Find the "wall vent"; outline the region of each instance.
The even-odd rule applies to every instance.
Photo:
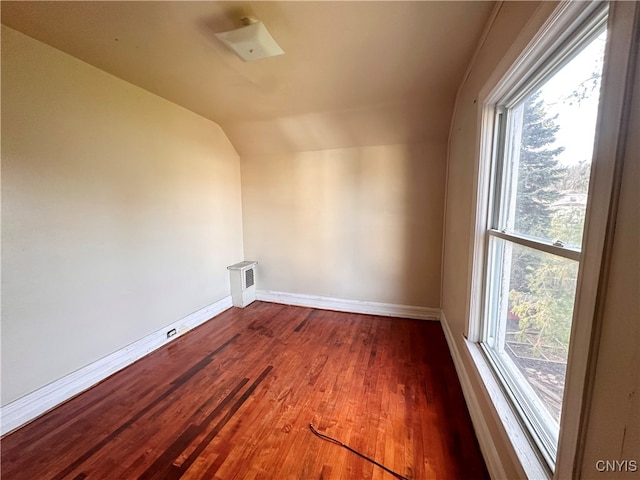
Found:
[[[232,301],[233,305],[237,307],[243,308],[252,302],[256,299],[256,288],[255,284],[256,278],[256,268],[257,262],[253,261],[245,261],[227,267],[230,273],[230,278]]]
[[[253,267],[245,271],[245,289],[254,285],[254,269]]]

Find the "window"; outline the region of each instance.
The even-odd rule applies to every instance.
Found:
[[[558,441],[560,420],[578,274],[582,260],[581,250],[588,195],[606,37],[606,8],[601,6],[580,23],[528,72],[510,84],[501,86],[501,94],[489,106],[493,115],[493,124],[485,134],[490,140],[490,157],[491,169],[486,223],[480,345],[503,388],[550,468],[554,468]]]

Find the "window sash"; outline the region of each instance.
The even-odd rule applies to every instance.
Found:
[[[582,248],[571,247],[507,230],[508,220],[506,216],[509,209],[504,203],[514,182],[508,185],[511,175],[509,162],[505,161],[510,148],[519,147],[519,141],[507,138],[508,132],[514,128],[514,118],[519,113],[514,111],[519,108],[526,97],[537,89],[569,62],[577,51],[590,42],[606,27],[608,9],[606,5],[600,5],[579,28],[575,30],[561,46],[539,63],[532,74],[509,90],[503,93],[502,98],[494,103],[490,134],[491,141],[490,150],[489,194],[487,201],[483,270],[479,345],[498,382],[511,403],[531,442],[538,446],[538,453],[552,472],[555,468],[559,436],[559,431],[539,398],[526,382],[516,378],[517,367],[508,365],[511,360],[494,349],[489,343],[500,320],[490,317],[490,310],[495,309],[499,271],[496,266],[500,261],[492,250],[493,239],[499,239],[577,262],[581,270]],[[576,311],[574,305],[574,322]]]
[[[558,434],[551,425],[552,421],[538,397],[529,385],[520,381],[514,376],[513,372],[517,367],[513,366],[511,370],[505,363],[511,361],[506,356],[502,357],[492,348],[482,341],[480,345],[483,355],[490,365],[503,391],[510,400],[517,413],[517,417],[523,426],[531,442],[537,446],[539,454],[552,472],[555,468],[555,462],[557,454]]]
[[[539,242],[532,242],[500,232],[490,232],[486,257],[487,263],[487,277],[485,285],[485,303],[483,317],[492,320],[483,322],[483,334],[479,345],[485,358],[491,367],[504,393],[510,400],[524,429],[527,433],[530,441],[537,446],[539,455],[552,472],[555,467],[559,435],[557,424],[547,410],[543,402],[533,388],[522,375],[514,362],[502,348],[506,342],[504,338],[506,317],[500,314],[500,292],[503,285],[501,278],[504,272],[503,248],[491,239],[528,247]],[[578,262],[564,248],[544,245],[540,251]],[[547,252],[547,247],[555,251]],[[558,250],[562,255],[555,255]]]
[[[500,238],[517,244],[572,260],[579,261],[581,260],[581,250],[577,248],[571,248],[561,245],[522,235],[519,235],[491,229],[486,233],[491,237]]]

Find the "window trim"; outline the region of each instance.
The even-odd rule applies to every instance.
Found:
[[[629,106],[629,93],[633,87],[633,59],[637,56],[638,28],[640,21],[640,5],[635,2],[613,2],[609,5],[607,45],[600,100],[601,104],[597,123],[589,202],[583,240],[582,257],[587,260],[579,274],[572,332],[572,344],[569,351],[565,392],[555,473],[551,474],[542,461],[531,457],[532,445],[526,430],[514,420],[513,406],[509,412],[500,411],[499,417],[513,448],[513,452],[527,475],[539,479],[544,471],[548,478],[573,478],[579,475],[584,451],[585,430],[595,372],[595,356],[602,317],[602,301],[612,242],[617,194],[620,184],[620,170],[623,157]],[[477,153],[474,169],[474,199],[472,208],[469,273],[467,286],[469,294],[466,313],[465,344],[495,407],[503,409],[507,401],[478,343],[482,336],[480,317],[482,311],[484,294],[482,290],[488,236],[484,235],[488,225],[490,171],[492,146],[497,137],[493,130],[495,109],[487,108],[499,98],[505,98],[504,84],[517,85],[518,72],[533,70],[549,57],[544,54],[568,38],[567,32],[587,18],[600,5],[589,2],[565,2],[550,12],[551,7],[542,5],[479,93]],[[541,28],[534,32],[534,28],[541,24]]]
[[[567,370],[565,405],[579,405],[579,408],[563,408],[558,454],[564,460],[556,468],[556,478],[580,477],[583,457],[588,416],[592,395],[600,332],[603,319],[604,298],[606,294],[608,274],[611,259],[625,151],[628,140],[633,90],[638,79],[634,79],[639,52],[640,36],[640,2],[610,2],[608,27],[609,33],[605,54],[607,58],[604,67],[600,109],[596,131],[596,141],[592,174],[590,183],[592,192],[588,201],[583,252],[584,258],[589,259],[579,276],[574,327],[571,334],[576,340],[575,348],[570,348],[569,357],[572,367]]]

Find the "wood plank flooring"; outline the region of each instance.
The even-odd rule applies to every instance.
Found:
[[[320,432],[330,435],[409,479],[489,479],[476,440],[439,322],[368,316],[256,302],[244,309],[233,308],[113,376],[28,425],[4,437],[1,442],[2,479],[226,479],[395,479],[392,475],[343,448],[315,436],[308,427],[311,421]]]

